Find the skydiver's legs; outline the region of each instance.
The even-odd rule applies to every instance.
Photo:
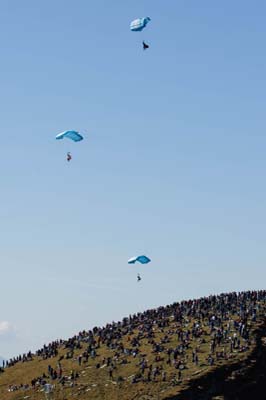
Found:
[[[149,46],[146,42],[145,44],[145,41],[142,42],[143,48],[143,50],[145,50],[149,48]]]

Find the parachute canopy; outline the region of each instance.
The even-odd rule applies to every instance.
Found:
[[[146,264],[150,262],[151,261],[147,256],[143,255],[137,257],[133,257],[128,260],[128,264],[136,264],[134,263],[138,262],[142,264]]]
[[[68,130],[70,131],[65,131],[61,133],[59,133],[56,137],[57,140],[64,139],[62,138],[67,138],[72,140],[76,142],[83,140],[83,139],[82,135],[78,132],[73,130]]]
[[[146,26],[151,19],[148,17],[144,17],[146,18],[140,18],[136,19],[131,22],[130,27],[131,31],[142,31]]]

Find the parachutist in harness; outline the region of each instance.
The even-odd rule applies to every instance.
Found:
[[[141,278],[139,274],[138,273],[137,280],[138,282],[141,281]]]
[[[68,162],[71,161],[72,158],[71,153],[68,152],[67,155],[67,160]]]
[[[142,43],[143,47],[143,50],[145,50],[149,48],[149,45],[147,44],[143,41]]]

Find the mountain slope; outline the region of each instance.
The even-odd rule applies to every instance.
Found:
[[[34,393],[35,400],[43,398],[43,383],[48,382],[54,385],[54,399],[77,398],[81,400],[90,398],[111,400],[121,398],[126,400],[141,399],[178,399],[190,397],[179,397],[191,390],[198,392],[195,398],[200,398],[201,390],[197,387],[210,387],[209,379],[223,381],[230,380],[231,372],[237,370],[249,360],[252,366],[258,345],[258,331],[265,328],[266,291],[255,292],[233,293],[182,302],[152,310],[126,318],[121,322],[110,324],[103,328],[94,328],[90,331],[84,331],[70,339],[54,342],[41,349],[34,355],[30,353],[12,361],[4,373],[0,374],[0,398],[14,400]],[[228,375],[220,373],[227,370]],[[13,391],[8,392],[9,385]]]

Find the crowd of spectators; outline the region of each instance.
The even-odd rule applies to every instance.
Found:
[[[57,358],[56,367],[48,366],[48,370],[42,376],[32,380],[30,386],[33,388],[55,381],[63,385],[67,383],[73,384],[80,376],[77,372],[64,373],[63,360],[71,358],[78,368],[90,363],[95,369],[106,368],[108,380],[118,379],[122,381],[126,379],[126,365],[134,362],[137,372],[130,379],[131,383],[158,381],[180,381],[185,370],[192,365],[199,368],[203,365],[212,366],[219,361],[229,359],[236,353],[246,352],[250,347],[252,339],[251,335],[252,329],[259,316],[265,315],[266,291],[247,291],[247,292],[220,294],[193,300],[189,300],[131,315],[121,321],[108,324],[104,327],[95,327],[88,331],[84,330],[68,340],[58,340],[44,346],[34,354],[30,351],[5,363],[2,370],[12,367],[19,362],[30,362],[37,357],[44,360]],[[102,357],[101,349],[107,350],[109,355]],[[150,350],[148,356],[143,349],[144,343],[146,351],[148,346]]]

